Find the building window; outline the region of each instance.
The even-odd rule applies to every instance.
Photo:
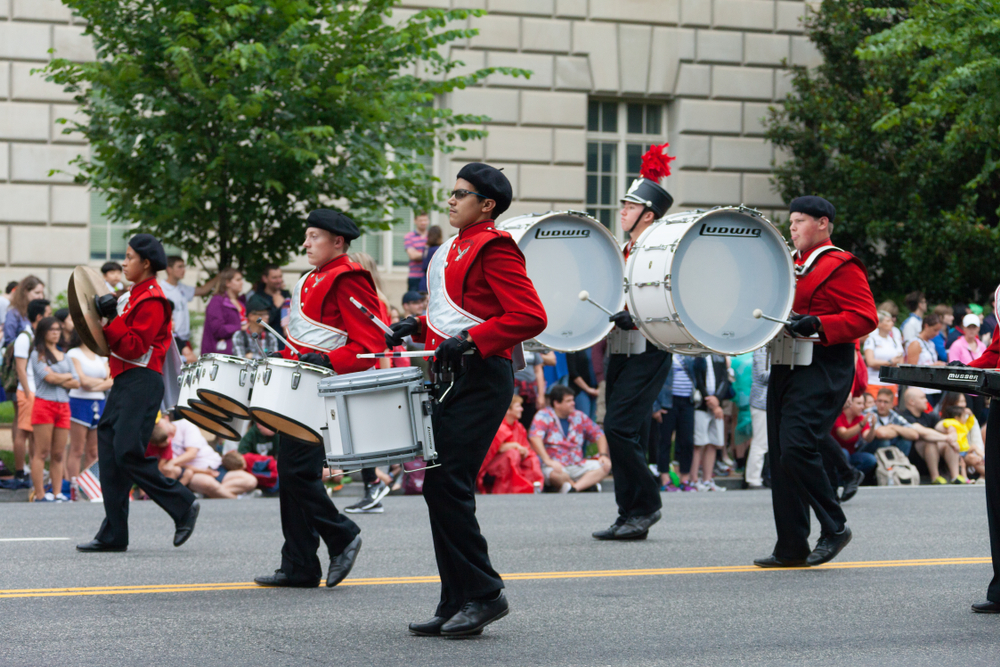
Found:
[[[619,201],[633,179],[639,177],[642,156],[651,145],[664,142],[666,137],[665,105],[656,103],[619,102],[591,100],[588,110],[587,181],[587,212],[599,220],[618,236],[622,236],[618,221]]]
[[[119,261],[124,260],[128,240],[133,226],[125,223],[111,222],[107,216],[108,202],[99,192],[91,192],[90,199],[90,260],[102,262],[114,260]]]

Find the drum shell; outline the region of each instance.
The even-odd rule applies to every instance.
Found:
[[[221,410],[205,404],[199,405],[190,403],[193,400],[197,401],[197,390],[205,370],[196,364],[190,364],[182,367],[178,380],[180,387],[177,404],[175,408],[184,415],[189,409],[221,421],[228,419],[229,415]]]
[[[198,398],[231,416],[241,419],[249,419],[249,407],[255,372],[256,363],[235,356],[216,354],[208,354],[202,356],[197,365],[205,368],[196,391]]]
[[[288,436],[315,444],[320,444],[324,442],[325,414],[325,401],[317,392],[317,385],[322,379],[335,375],[332,370],[309,364],[281,359],[269,359],[257,364],[249,408],[252,419]]]
[[[625,261],[620,247],[610,231],[597,220],[582,212],[563,211],[520,216],[498,223],[496,227],[511,234],[525,256],[527,275],[532,281],[546,311],[548,322],[546,329],[535,340],[544,347],[565,352],[571,352],[589,348],[604,338],[613,326],[606,313],[589,303],[579,301],[580,291],[588,291],[591,299],[616,313],[624,307],[625,297],[622,287],[625,274]]]
[[[711,352],[728,355],[742,354],[761,347],[781,331],[782,324],[752,317],[753,310],[759,308],[772,317],[787,319],[794,299],[794,265],[783,238],[765,218],[755,211],[740,207],[676,214],[651,226],[640,236],[628,260],[626,288],[629,309],[643,335],[657,346],[676,353],[694,355]],[[719,285],[714,292],[709,288],[701,295],[697,290],[701,283]],[[712,234],[711,229],[740,230],[732,235]],[[747,269],[759,257],[759,272]]]
[[[432,401],[425,387],[420,369],[411,367],[368,371],[324,380],[319,384],[319,392],[326,401],[327,428],[325,442],[327,463],[331,468],[349,469],[408,462],[422,455],[425,461],[436,460],[432,422]]]

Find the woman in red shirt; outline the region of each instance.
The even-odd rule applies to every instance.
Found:
[[[532,493],[541,488],[544,481],[537,455],[532,451],[528,442],[526,428],[519,422],[523,412],[523,398],[515,394],[503,421],[485,457],[477,478],[477,488],[480,493],[505,494],[510,493]]]
[[[837,418],[831,431],[831,435],[841,446],[851,465],[867,475],[877,466],[876,458],[873,453],[859,451],[857,446],[860,439],[863,447],[874,439],[873,416],[869,414],[864,414],[864,396],[852,397],[847,399],[842,412]]]

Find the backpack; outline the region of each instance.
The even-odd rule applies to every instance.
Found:
[[[3,349],[2,356],[2,362],[0,362],[0,385],[8,396],[13,396],[16,391],[18,383],[18,378],[16,370],[16,363],[14,359],[14,349],[16,341],[21,334],[28,333],[30,345],[31,334],[26,331],[22,331]]]
[[[877,462],[876,473],[877,482],[879,486],[918,486],[920,482],[919,472],[898,447],[891,446],[877,449],[875,453]]]

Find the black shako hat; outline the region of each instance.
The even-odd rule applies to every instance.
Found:
[[[311,212],[307,219],[307,227],[314,227],[325,230],[335,235],[344,237],[349,242],[359,237],[361,233],[355,222],[342,213],[328,209],[318,209]]]
[[[637,203],[647,207],[652,210],[657,218],[664,216],[673,203],[673,197],[661,186],[652,180],[645,178],[635,179],[621,201]]]
[[[477,192],[489,199],[493,199],[497,203],[493,212],[495,218],[505,212],[510,206],[512,199],[512,187],[508,179],[501,170],[482,163],[469,163],[460,170],[457,177],[465,180],[474,186]]]
[[[166,269],[167,265],[165,250],[159,240],[149,234],[142,233],[134,236],[130,239],[128,244],[142,259],[146,259],[150,261],[150,269],[155,272]]]
[[[834,222],[836,211],[835,207],[827,200],[818,196],[802,196],[792,200],[789,206],[789,213],[800,212],[811,216],[815,218],[827,217],[830,223]]]

